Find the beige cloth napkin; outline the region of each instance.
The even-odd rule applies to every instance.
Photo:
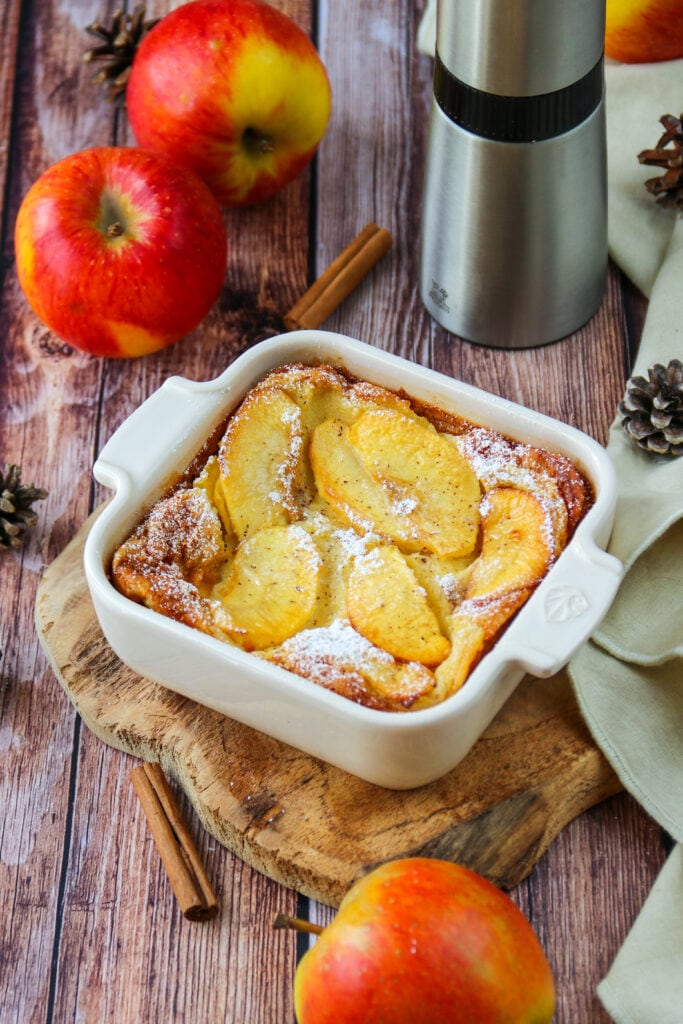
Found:
[[[683,843],[683,458],[650,457],[627,440],[616,419],[609,434],[608,449],[617,469],[619,501],[609,550],[623,561],[627,572],[613,605],[594,636],[576,655],[569,668],[581,709],[596,740],[626,788],[679,843]],[[609,240],[611,257],[650,299],[634,372],[646,375],[648,366],[683,357],[683,319],[680,311],[683,280],[683,218],[658,206],[642,185],[645,179],[663,172],[637,164],[637,152],[653,147],[661,132],[659,116],[683,111],[683,60],[655,64],[631,65],[609,64],[606,69]],[[683,846],[677,845],[661,872],[641,912],[597,993],[616,1024],[683,1024]]]
[[[596,740],[626,788],[677,842],[626,940],[597,992],[616,1024],[683,1024],[683,631],[683,458],[651,457],[632,444],[622,432],[616,412],[607,447],[617,469],[619,502],[609,550],[623,561],[627,572],[613,605],[596,633],[572,660],[569,669],[583,714]],[[629,65],[606,63],[609,245],[612,258],[650,300],[634,372],[645,375],[649,366],[683,356],[683,218],[659,207],[643,186],[645,179],[663,172],[637,164],[637,152],[654,146],[661,133],[659,118],[666,113],[677,115],[683,110],[683,60],[655,64]],[[418,47],[426,54],[434,53],[436,0],[429,0],[418,34]]]

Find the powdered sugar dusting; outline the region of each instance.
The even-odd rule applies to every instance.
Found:
[[[417,498],[413,497],[405,497],[393,503],[392,511],[397,515],[409,515],[416,510],[419,504]]]
[[[342,551],[347,559],[355,558],[366,554],[370,545],[375,545],[379,540],[378,536],[373,533],[358,534],[354,529],[335,529],[332,534],[332,539],[339,544]]]
[[[326,627],[304,630],[283,643],[280,649],[288,659],[293,659],[305,675],[315,677],[323,675],[333,666],[337,666],[340,670],[351,666],[360,667],[371,662],[389,665],[395,660],[389,653],[378,648],[356,631],[348,620],[338,619]]]
[[[151,561],[180,564],[189,569],[215,559],[223,552],[222,529],[218,515],[203,489],[195,488],[181,491],[154,506],[141,530],[146,534],[146,552]]]
[[[372,549],[359,553],[354,560],[354,570],[357,572],[366,572],[371,573],[382,569],[383,564],[380,547],[373,547]]]
[[[460,599],[463,589],[463,585],[461,577],[454,573],[446,573],[438,578],[438,583],[447,599],[451,604],[455,604]]]

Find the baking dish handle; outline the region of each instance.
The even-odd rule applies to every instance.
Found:
[[[595,630],[607,612],[616,594],[623,575],[623,566],[618,559],[589,542],[575,537],[573,543],[565,552],[538,591],[539,600],[529,602],[519,615],[525,625],[522,631],[530,640],[517,637],[509,657],[527,672],[537,677],[548,677],[564,666]]]
[[[162,481],[180,465],[192,458],[202,440],[220,414],[225,398],[225,391],[216,388],[215,382],[196,382],[177,376],[169,378],[125,420],[106,443],[93,467],[93,473],[98,482],[116,491],[121,496],[121,492],[149,486],[150,480]]]

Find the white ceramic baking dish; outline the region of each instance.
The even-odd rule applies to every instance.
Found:
[[[559,670],[596,627],[610,605],[621,579],[622,565],[604,551],[612,527],[616,495],[614,468],[602,447],[576,429],[358,341],[329,332],[303,331],[276,337],[253,346],[215,380],[200,383],[173,376],[123,423],[105,446],[93,469],[96,480],[116,492],[88,534],[84,557],[85,571],[96,613],[108,642],[121,660],[143,676],[375,784],[394,789],[413,788],[441,777],[461,761],[526,673],[543,678]],[[265,371],[290,362],[330,363],[358,376],[452,411],[511,437],[566,454],[590,479],[597,499],[552,570],[460,691],[439,705],[408,713],[390,713],[362,707],[305,679],[135,603],[119,594],[108,578],[112,553],[157,499],[191,462],[206,440]]]

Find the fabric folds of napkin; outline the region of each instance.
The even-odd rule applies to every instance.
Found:
[[[571,661],[569,670],[582,712],[595,739],[626,788],[677,842],[597,994],[617,1024],[683,1024],[683,629],[683,457],[652,456],[639,449],[624,435],[616,409],[607,448],[616,468],[619,489],[616,519],[609,550],[624,563],[625,577],[610,611],[594,634]],[[625,65],[607,61],[605,70],[608,165],[608,228],[610,256],[649,301],[633,374],[647,375],[649,366],[683,358],[683,319],[680,299],[683,283],[683,217],[662,208],[644,188],[644,180],[664,172],[638,164],[637,153],[654,146],[661,133],[660,116],[683,111],[683,59],[653,64]],[[436,0],[429,0],[418,32],[418,48],[429,55],[434,51]]]
[[[683,471],[683,457],[650,456],[627,439],[616,416],[606,446],[617,470],[618,506],[609,550],[624,562],[626,573],[613,605],[589,642],[573,657],[569,670],[582,712],[593,735],[625,787],[678,844],[683,843]],[[609,244],[611,257],[650,300],[633,373],[646,376],[649,366],[683,358],[683,319],[680,314],[680,296],[683,279],[683,217],[658,205],[644,187],[645,179],[663,172],[637,163],[637,153],[654,145],[661,133],[660,116],[683,110],[683,60],[656,64],[606,66]],[[683,1020],[683,847],[676,845],[607,975],[597,988],[601,1001],[617,1024],[681,1024]]]

